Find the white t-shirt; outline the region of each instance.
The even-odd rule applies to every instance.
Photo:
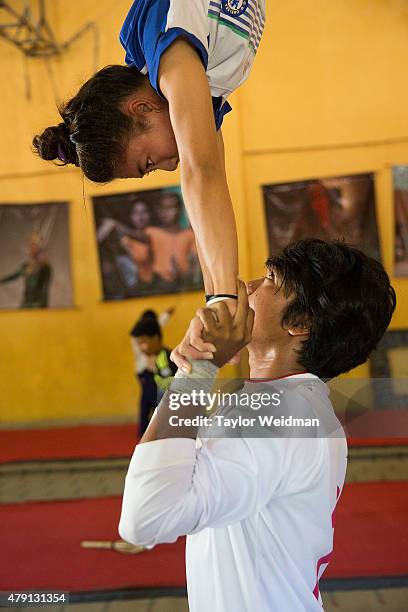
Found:
[[[328,387],[314,375],[302,374],[295,389],[291,390],[291,401],[299,407],[306,406],[317,414],[328,413],[338,424],[338,428],[326,437],[308,438],[204,438],[200,439],[174,438],[155,441],[136,446],[126,479],[122,512],[119,530],[123,538],[136,544],[151,546],[165,542],[174,542],[179,536],[187,534],[186,561],[189,607],[191,612],[262,612],[293,612],[322,610],[318,581],[329,561],[333,547],[334,511],[344,483],[347,461],[347,445],[343,430],[335,417],[328,396]]]
[[[129,65],[133,65],[144,74],[148,74],[151,84],[157,92],[161,93],[157,82],[160,57],[176,39],[181,37],[187,39],[196,49],[205,67],[213,100],[214,112],[217,129],[221,126],[223,117],[231,108],[226,101],[230,93],[239,87],[247,78],[262,36],[265,22],[265,0],[135,0],[125,20],[120,33],[120,40],[126,52],[125,62]]]

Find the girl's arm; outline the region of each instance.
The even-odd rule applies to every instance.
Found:
[[[182,191],[188,215],[195,234],[205,282],[205,290],[207,294],[223,293],[236,294],[236,282],[238,271],[237,237],[235,219],[226,178],[225,167],[220,158],[220,145],[215,124],[211,95],[205,70],[197,53],[191,45],[182,39],[177,39],[162,56],[159,71],[159,85],[163,95],[168,99],[170,117],[179,152]]]
[[[195,241],[196,245],[196,248],[201,267],[206,293],[209,294],[216,293],[207,289],[207,287],[210,288],[213,286],[212,278],[207,267],[205,259],[204,254],[200,246],[196,237]],[[223,139],[221,129],[216,133],[217,137],[217,144],[219,156],[221,167],[225,170],[225,155]]]

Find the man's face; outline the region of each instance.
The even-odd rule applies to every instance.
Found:
[[[254,325],[252,339],[248,347],[250,351],[263,351],[278,344],[282,345],[291,343],[291,337],[287,329],[282,329],[282,318],[290,299],[285,296],[284,291],[279,280],[274,272],[267,270],[264,277],[250,281],[247,284],[249,299],[249,304],[255,313]]]

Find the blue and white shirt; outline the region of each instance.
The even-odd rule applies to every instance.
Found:
[[[135,0],[125,20],[120,33],[120,40],[126,51],[125,63],[135,66],[142,74],[148,74],[151,85],[162,96],[158,84],[158,71],[161,56],[176,39],[182,37],[186,39],[195,47],[205,67],[213,100],[215,122],[218,130],[221,126],[224,115],[232,109],[226,101],[229,95],[247,79],[262,35],[265,21],[265,0]]]

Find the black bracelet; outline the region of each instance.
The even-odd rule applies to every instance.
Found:
[[[210,295],[206,294],[205,299],[206,297],[206,302],[208,302],[213,299],[215,298],[228,299],[228,298],[237,300],[238,298],[238,296],[233,294],[216,294]]]

